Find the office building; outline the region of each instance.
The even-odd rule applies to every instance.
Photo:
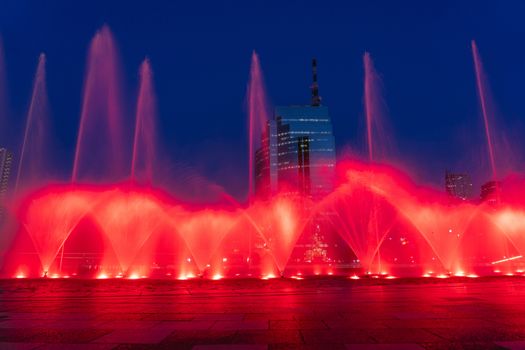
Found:
[[[286,193],[296,193],[313,198],[319,198],[329,193],[333,190],[335,178],[335,143],[329,111],[327,107],[321,105],[321,98],[318,91],[316,59],[312,59],[312,65],[313,73],[312,96],[311,105],[287,106],[276,107],[273,119],[268,121],[266,129],[262,136],[261,148],[256,151],[255,158],[255,182],[256,192],[265,198],[277,192]]]
[[[499,200],[499,194],[501,187],[501,182],[492,180],[487,182],[481,186],[481,192],[480,197],[481,201],[486,202],[490,204],[497,204]]]
[[[12,153],[5,148],[0,148],[0,225],[4,223],[5,217],[5,205],[7,194],[9,187],[9,182],[12,165]]]
[[[471,178],[468,174],[456,173],[451,173],[447,171],[445,175],[445,189],[447,194],[454,198],[457,198],[463,200],[467,200],[471,198],[472,194],[472,189],[473,187]]]

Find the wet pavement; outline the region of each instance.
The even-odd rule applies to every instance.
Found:
[[[141,349],[154,348],[177,349],[397,349],[525,349],[525,277],[494,277],[490,278],[476,278],[369,280],[353,280],[340,278],[252,280],[187,281],[136,280],[0,280],[0,349]]]

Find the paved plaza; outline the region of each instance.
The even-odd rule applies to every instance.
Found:
[[[525,349],[525,278],[520,277],[434,279],[354,280],[340,278],[252,280],[189,281],[119,280],[0,280],[0,349],[144,349],[153,348],[176,349],[390,349],[504,349]]]

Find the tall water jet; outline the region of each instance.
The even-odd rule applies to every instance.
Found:
[[[153,83],[153,76],[149,59],[146,58],[142,63],[140,69],[140,86],[137,101],[135,127],[132,158],[131,175],[132,179],[148,183],[152,183],[154,171],[154,164],[156,153],[156,101]]]
[[[382,83],[374,67],[370,54],[366,51],[363,56],[364,74],[364,106],[366,126],[366,134],[368,157],[369,162],[382,161],[386,161],[386,151],[389,146],[386,141],[387,137],[384,127],[383,115],[386,108],[382,97],[381,90]],[[381,265],[380,247],[383,237],[386,233],[380,232],[378,223],[379,205],[372,195],[367,228],[368,234],[375,235],[376,246],[374,250],[376,257],[372,256],[371,261],[377,258],[377,273],[383,272]],[[367,269],[370,270],[372,266],[368,266]],[[380,146],[377,142],[381,142]]]
[[[364,86],[364,102],[365,110],[367,138],[368,155],[370,163],[373,159],[373,155],[372,132],[372,113],[371,106],[372,108],[371,97],[371,82],[370,84],[371,70],[373,69],[369,53],[365,51],[364,58],[364,67],[365,71]]]
[[[39,58],[38,65],[34,80],[32,93],[26,120],[23,142],[21,147],[15,184],[15,194],[22,185],[26,188],[35,186],[43,183],[45,175],[43,167],[46,165],[45,158],[49,151],[46,147],[46,138],[48,114],[48,98],[46,84],[46,74],[45,69],[46,61],[46,57],[43,52]]]
[[[492,117],[491,115],[490,96],[489,96],[487,80],[477,46],[476,42],[472,39],[471,46],[474,64],[476,79],[477,91],[482,113],[489,158],[493,180],[497,180],[497,171],[496,166],[493,135],[491,133],[491,127],[490,122]]]
[[[260,142],[261,135],[270,116],[269,107],[265,90],[263,75],[258,55],[253,50],[251,62],[250,77],[247,93],[249,128],[249,184],[248,199],[252,198],[254,194],[254,160],[255,150]]]
[[[373,62],[369,53],[365,52],[363,56],[364,74],[364,95],[363,99],[366,125],[366,135],[367,155],[370,162],[376,161],[385,162],[392,151],[391,137],[388,133],[386,123],[387,107],[382,95],[382,82],[380,76],[375,69]]]
[[[9,129],[9,114],[7,86],[7,82],[5,60],[2,37],[0,35],[0,148],[6,148],[12,151],[11,138],[12,130]],[[12,236],[8,234],[9,229],[6,224],[8,222],[1,217],[4,215],[0,215],[0,264],[3,263],[6,249]],[[0,212],[6,204],[6,195],[0,196]]]
[[[72,173],[72,181],[118,181],[129,175],[129,153],[124,141],[124,126],[121,101],[120,80],[120,66],[116,46],[111,31],[105,26],[96,33],[91,43],[88,55],[86,76],[84,84],[84,93],[73,168]]]
[[[5,58],[3,42],[1,35],[0,37],[0,139],[2,142],[1,147],[10,147],[6,143],[8,136],[7,130],[9,115],[8,99],[7,82],[7,72],[5,62]]]

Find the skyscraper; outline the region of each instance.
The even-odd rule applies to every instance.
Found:
[[[268,198],[277,192],[277,130],[275,120],[274,119],[268,121],[261,140],[261,147],[255,151],[255,157],[254,172],[255,178],[255,187],[256,195],[260,198]]]
[[[12,164],[12,153],[5,148],[0,148],[0,224],[4,223],[5,209],[5,201],[7,194]]]
[[[471,198],[472,194],[472,182],[470,177],[468,174],[454,173],[449,173],[448,170],[445,174],[445,189],[447,193],[452,197],[464,200]]]
[[[499,200],[499,198],[498,198],[501,188],[501,182],[492,180],[487,182],[481,186],[481,190],[480,197],[481,201],[486,202],[490,204],[497,204]]]
[[[265,197],[276,192],[292,192],[315,198],[321,197],[331,192],[334,186],[335,174],[335,144],[329,112],[327,107],[321,105],[317,81],[317,62],[313,58],[312,63],[313,77],[311,105],[291,106],[281,106],[275,108],[274,118],[268,122],[267,129],[262,136],[261,148],[256,151],[255,158],[255,176],[256,192]]]
[[[261,147],[255,152],[255,190],[259,198],[266,199],[277,193],[294,194],[317,200],[330,193],[334,189],[336,157],[332,124],[328,108],[322,105],[317,80],[317,62],[313,58],[312,63],[313,82],[311,86],[311,105],[279,106],[275,108],[273,118],[269,120],[261,140]],[[315,261],[330,264],[336,261],[336,253],[344,244],[331,227],[330,217],[335,214],[330,211],[318,211],[310,220],[297,242],[290,261],[299,264],[309,264]],[[305,200],[304,214],[309,216],[311,202]]]
[[[276,107],[275,116],[277,127],[277,164],[278,190],[297,192],[303,195],[315,198],[324,196],[333,190],[335,176],[335,143],[328,108],[323,106],[292,106],[288,107]]]

